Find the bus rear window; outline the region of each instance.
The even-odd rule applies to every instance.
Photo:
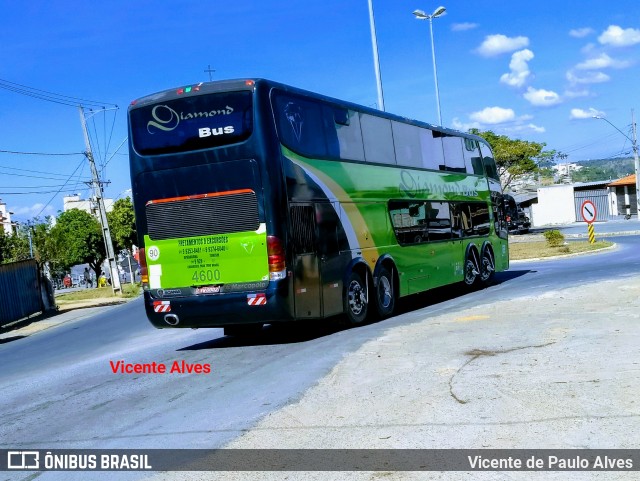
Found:
[[[234,92],[192,96],[163,102],[130,110],[130,125],[134,149],[141,155],[152,155],[192,151],[228,145],[246,140],[252,133],[252,93],[248,91]]]

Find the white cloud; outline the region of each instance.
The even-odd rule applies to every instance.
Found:
[[[480,122],[472,122],[466,123],[462,122],[457,118],[453,118],[452,127],[458,130],[467,131],[473,128],[480,130],[492,130],[498,134],[510,135],[513,134],[528,134],[543,133],[547,130],[545,128],[531,123],[523,123],[523,121],[530,118],[529,116],[523,116],[505,124],[484,124]]]
[[[451,30],[454,31],[466,31],[474,29],[480,26],[476,23],[465,22],[463,23],[455,23],[451,26]]]
[[[629,67],[632,63],[625,61],[615,60],[605,53],[601,53],[599,56],[590,58],[584,62],[578,64],[575,68],[581,70],[597,70],[607,68],[624,68]]]
[[[452,126],[454,129],[466,132],[473,128],[477,129],[482,130],[484,129],[482,125],[478,122],[475,122],[465,123],[461,121],[456,117],[457,118],[454,118],[452,122]]]
[[[515,87],[522,87],[530,75],[530,71],[527,63],[535,57],[532,51],[528,49],[524,49],[513,53],[509,66],[511,72],[503,74],[500,78],[500,82]]]
[[[605,116],[604,112],[599,111],[593,108],[589,108],[588,110],[585,110],[577,108],[570,109],[570,119],[586,119],[591,118],[595,116]]]
[[[640,43],[640,30],[631,28],[625,29],[615,25],[610,25],[598,38],[599,42],[604,45],[610,45],[616,47],[621,47],[634,45]]]
[[[583,28],[573,29],[569,31],[569,35],[576,38],[583,38],[595,32],[592,28],[586,27],[587,28]]]
[[[515,118],[515,113],[512,109],[497,107],[487,107],[480,111],[474,112],[469,115],[469,119],[485,124],[498,124],[514,120]]]
[[[504,128],[501,129],[501,132],[506,134],[511,133],[515,133],[519,134],[526,133],[543,133],[547,131],[544,127],[538,126],[532,123],[528,124],[516,125],[516,126]]]
[[[529,45],[529,38],[521,36],[511,38],[501,34],[488,35],[477,50],[480,55],[487,57],[491,57],[521,49]]]
[[[589,90],[585,88],[586,89],[576,90],[568,90],[564,92],[563,97],[568,98],[572,98],[587,97],[591,95],[590,91]]]
[[[45,204],[41,203],[37,203],[31,206],[15,207],[11,209],[15,217],[22,219],[29,220],[39,214],[40,219],[44,219],[47,216],[55,216],[56,214],[55,209],[51,205],[47,205],[45,209]]]
[[[555,105],[561,102],[560,96],[555,92],[542,89],[534,89],[533,87],[529,87],[526,93],[522,96],[534,106],[550,106]]]
[[[573,84],[589,84],[609,82],[610,78],[608,75],[602,72],[581,72],[579,75],[574,72],[575,71],[569,70],[566,75],[567,80]]]

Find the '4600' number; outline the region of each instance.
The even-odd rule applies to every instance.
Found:
[[[194,272],[192,276],[192,280],[196,282],[208,282],[219,281],[221,276],[219,269],[207,269],[203,270],[198,270]]]

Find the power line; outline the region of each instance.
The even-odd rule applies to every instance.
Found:
[[[118,107],[110,102],[102,102],[59,94],[35,88],[9,81],[4,79],[0,79],[0,88],[23,95],[63,105],[76,107],[80,104],[90,105],[96,107],[102,107],[106,105]]]
[[[70,181],[73,176],[84,163],[84,159],[81,160],[81,161],[65,183],[51,198],[47,203],[35,217],[39,217],[55,198],[62,190],[66,184]]]
[[[31,155],[54,156],[65,156],[80,155],[84,155],[84,152],[61,153],[54,153],[32,152],[16,151],[4,150],[0,150],[0,153],[14,154],[21,155]]]

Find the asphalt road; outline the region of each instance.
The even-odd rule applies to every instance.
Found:
[[[566,259],[513,263],[509,272],[498,274],[495,286],[465,295],[460,289],[440,289],[402,303],[401,314],[387,321],[349,330],[339,330],[333,325],[321,325],[302,331],[289,332],[267,327],[257,340],[248,344],[222,336],[222,330],[155,330],[146,321],[141,302],[136,301],[116,307],[96,316],[0,345],[0,402],[3,407],[3,422],[0,428],[0,447],[7,449],[30,448],[219,448],[244,433],[267,415],[299,399],[340,361],[367,341],[378,338],[390,328],[409,325],[429,317],[471,308],[480,304],[529,297],[611,278],[621,279],[635,277],[640,271],[640,256],[637,236],[617,237],[618,248],[609,252]],[[118,361],[171,364],[174,360],[211,365],[211,374],[113,374],[110,363]],[[38,479],[69,479],[59,473],[46,473]],[[518,306],[522,309],[536,309],[525,301]]]

